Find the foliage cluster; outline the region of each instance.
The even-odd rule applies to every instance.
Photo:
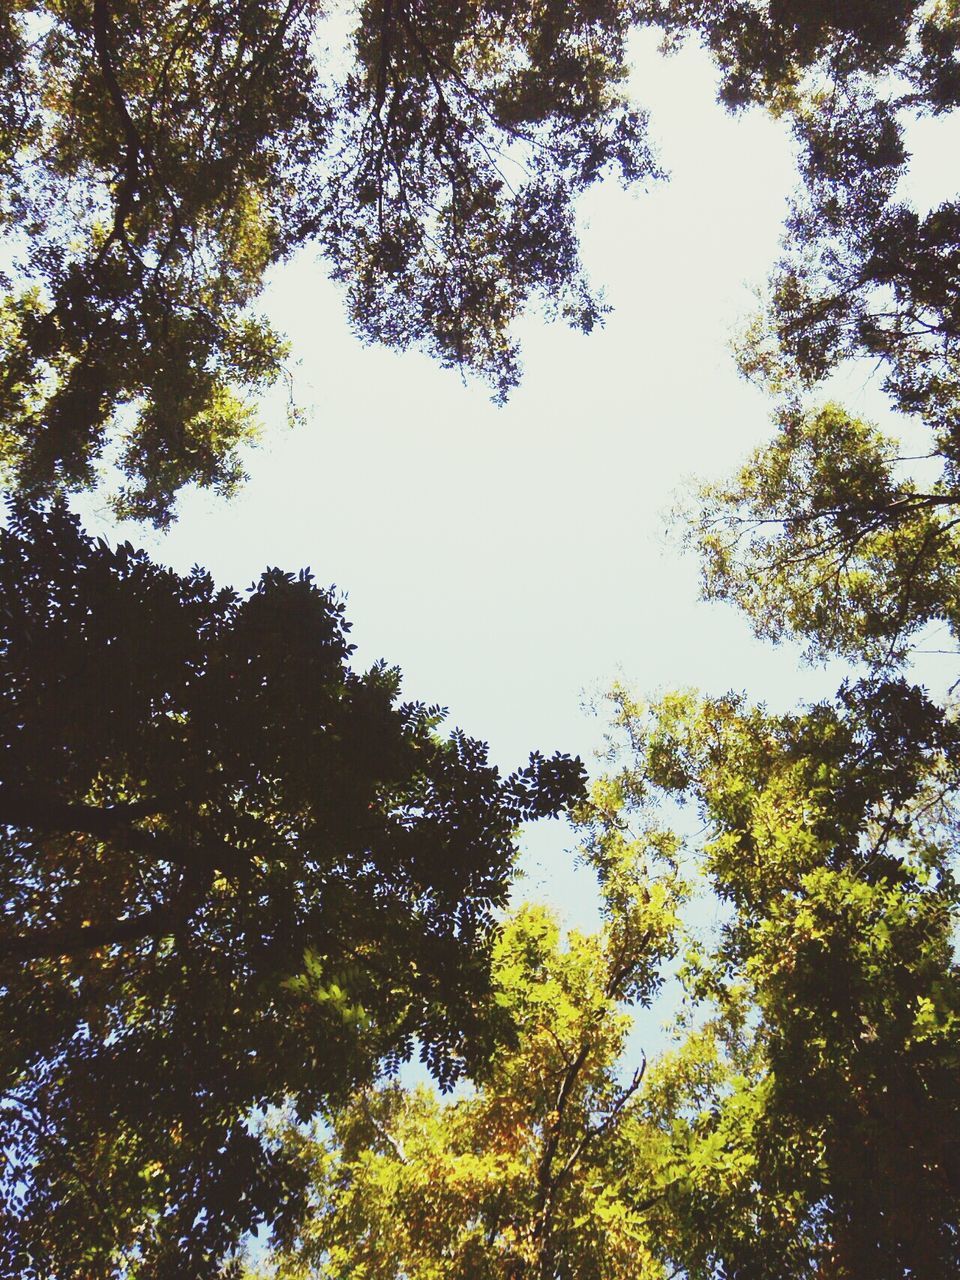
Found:
[[[431,1280],[598,1280],[685,1275],[694,1280],[947,1280],[960,1268],[960,1009],[955,862],[960,749],[955,711],[909,681],[911,653],[932,627],[957,640],[959,206],[916,209],[902,196],[909,120],[960,106],[960,9],[954,0],[718,0],[362,0],[344,59],[319,57],[329,12],[310,0],[12,0],[0,15],[0,463],[17,498],[0,539],[0,1147],[0,1269],[30,1278],[217,1276],[246,1232],[267,1222],[279,1274]],[[513,322],[533,296],[586,330],[603,314],[578,262],[575,198],[608,171],[630,183],[658,176],[641,113],[624,98],[629,33],[644,26],[709,49],[729,108],[763,107],[788,121],[799,144],[800,184],[764,313],[743,340],[741,362],[775,397],[776,434],[729,483],[705,490],[693,527],[708,594],[740,606],[762,634],[858,665],[834,699],[778,716],[737,696],[670,695],[650,710],[615,690],[614,724],[626,744],[586,801],[579,760],[539,757],[505,780],[466,734],[440,735],[440,709],[400,703],[395,670],[353,671],[342,607],[308,575],[269,570],[244,596],[85,537],[56,494],[90,485],[112,449],[126,478],[117,510],[164,525],[185,483],[231,490],[242,476],[238,449],[256,428],[251,396],[282,374],[285,347],[255,307],[270,269],[310,244],[329,262],[357,332],[482,374],[502,397],[518,378]],[[573,806],[605,906],[601,932],[564,938],[550,913],[531,905],[502,923],[519,822]],[[845,357],[878,360],[895,407],[914,416],[929,443],[920,467],[877,428],[807,394]],[[649,1004],[678,965],[686,1003],[671,1050],[647,1066],[628,1036],[630,1006]],[[443,1086],[469,1072],[474,1089],[447,1100],[376,1077],[418,1045]],[[720,905],[716,929],[690,933],[683,910],[692,883]],[[680,805],[698,816],[695,835],[661,820]]]
[[[460,732],[442,737],[440,709],[398,702],[398,673],[382,664],[356,674],[340,603],[309,578],[268,570],[245,596],[217,588],[202,569],[181,578],[125,544],[115,549],[82,535],[76,520],[59,507],[46,516],[29,511],[0,533],[0,855],[4,973],[0,1017],[1,1121],[6,1165],[0,1185],[0,1275],[109,1275],[138,1263],[156,1275],[200,1276],[258,1221],[296,1217],[304,1189],[291,1162],[268,1152],[250,1127],[250,1112],[291,1100],[304,1118],[367,1078],[384,1058],[408,1056],[415,1037],[437,1077],[452,1080],[488,1037],[489,961],[495,909],[503,905],[520,821],[557,812],[580,789],[580,761],[537,756],[506,780],[486,761],[486,747]]]
[[[406,1091],[393,1084],[356,1095],[326,1133],[290,1126],[280,1132],[283,1147],[299,1154],[314,1186],[315,1210],[298,1236],[285,1240],[277,1271],[280,1276],[404,1276],[417,1280],[441,1274],[460,1277],[644,1275],[651,1244],[635,1186],[637,1155],[624,1131],[643,1078],[643,1062],[625,1082],[616,1071],[629,1021],[619,1004],[628,988],[648,1002],[659,984],[658,962],[673,952],[676,900],[664,884],[648,888],[635,884],[629,922],[619,913],[600,937],[573,935],[563,949],[557,922],[542,908],[529,906],[510,917],[492,956],[496,1000],[510,1014],[515,1039],[497,1048],[481,1072],[482,1088],[474,1095],[443,1103],[426,1087]]]
[[[517,1039],[494,1055],[473,1096],[444,1103],[422,1088],[405,1092],[392,1082],[358,1094],[313,1135],[291,1125],[280,1132],[280,1147],[297,1153],[314,1186],[315,1208],[304,1232],[275,1237],[270,1271],[287,1280],[341,1275],[556,1280],[684,1276],[941,1278],[957,1274],[960,1209],[960,971],[954,947],[960,892],[954,873],[960,764],[956,723],[906,681],[845,686],[836,700],[777,717],[739,699],[672,695],[650,709],[616,689],[613,720],[631,744],[580,811],[585,855],[598,870],[608,919],[601,934],[560,945],[556,926],[536,908],[523,908],[506,923],[493,960],[498,997],[510,1012]],[[668,1051],[630,1076],[629,1006],[655,996],[678,947],[685,1004]],[[717,930],[683,929],[681,863],[693,868],[725,910]],[[698,812],[699,832],[684,839],[656,824],[666,798],[686,800]]]
[[[744,366],[781,384],[808,385],[849,354],[865,353],[885,363],[895,401],[950,436],[956,416],[958,209],[953,201],[928,211],[910,206],[899,186],[909,162],[904,130],[911,119],[952,112],[960,96],[960,16],[952,0],[896,0],[840,6],[803,0],[601,0],[531,3],[508,0],[368,0],[348,10],[310,0],[13,0],[0,24],[0,222],[5,264],[0,322],[0,451],[8,480],[34,496],[90,484],[106,447],[127,479],[115,500],[121,513],[166,523],[177,491],[190,482],[228,492],[243,478],[239,447],[257,431],[252,395],[284,373],[285,346],[255,305],[271,268],[313,245],[342,284],[350,321],[363,338],[425,349],[488,380],[502,398],[519,377],[514,322],[532,297],[587,331],[602,318],[603,305],[580,266],[574,206],[578,194],[608,172],[631,184],[659,177],[642,110],[628,103],[624,89],[630,32],[653,27],[669,46],[698,38],[717,61],[721,99],[734,110],[757,104],[789,120],[799,142],[801,183],[766,312],[743,351]]]
[[[321,56],[327,15],[315,0],[14,0],[0,26],[0,227],[12,259],[0,319],[0,415],[4,466],[17,487],[32,494],[89,484],[108,438],[129,481],[118,497],[120,512],[165,523],[176,491],[188,482],[230,491],[243,475],[237,449],[255,428],[249,394],[277,379],[283,369],[284,343],[253,307],[269,269],[305,245],[315,245],[344,286],[349,320],[364,338],[425,347],[443,362],[476,371],[502,395],[517,381],[517,352],[510,325],[533,293],[580,328],[591,329],[603,312],[580,267],[572,204],[578,193],[612,168],[628,182],[655,175],[641,114],[627,106],[621,90],[631,12],[617,1],[537,4],[372,0],[359,6],[348,59]]]

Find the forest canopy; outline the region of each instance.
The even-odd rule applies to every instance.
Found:
[[[424,1087],[362,1089],[313,1131],[288,1122],[275,1127],[275,1141],[307,1175],[314,1210],[296,1232],[276,1231],[266,1273],[284,1280],[329,1280],[347,1274],[426,1280],[438,1275],[489,1280],[706,1280],[718,1276],[897,1280],[954,1275],[959,1264],[960,972],[952,939],[960,901],[953,871],[960,762],[956,727],[916,689],[897,682],[847,687],[836,700],[777,717],[742,700],[670,696],[654,707],[642,707],[621,688],[611,698],[617,747],[581,814],[583,855],[599,874],[605,922],[597,935],[562,934],[551,914],[527,905],[505,922],[493,956],[494,990],[515,1025],[515,1040],[492,1055],[472,1094],[446,1101]],[[666,1048],[648,1061],[630,1031],[631,1011],[655,1000],[679,950],[685,1003]],[[685,899],[709,892],[726,905],[719,930],[691,929]],[[697,816],[692,837],[663,824],[665,801],[679,796]]]
[[[960,730],[953,696],[922,688],[914,663],[931,627],[957,649],[960,202],[910,203],[908,126],[960,106],[960,7],[952,0],[807,3],[803,0],[371,0],[343,7],[293,0],[13,0],[0,18],[0,463],[11,504],[0,537],[0,1272],[37,1280],[198,1280],[265,1268],[284,1277],[449,1280],[952,1280],[960,1266],[960,998],[956,849]],[[268,568],[244,594],[84,531],[68,500],[115,464],[114,514],[167,527],[185,485],[235,491],[264,390],[286,376],[287,344],[261,309],[271,271],[312,250],[338,283],[354,333],[482,377],[501,403],[521,376],[516,322],[532,304],[589,332],[606,310],[579,257],[578,199],[600,180],[645,185],[664,178],[643,105],[628,94],[632,38],[653,31],[668,53],[694,41],[710,56],[725,109],[767,111],[791,131],[798,167],[781,256],[736,352],[742,372],[766,391],[775,431],[729,479],[703,487],[690,526],[706,597],[734,604],[762,637],[847,663],[836,694],[775,711],[747,694],[666,693],[651,706],[615,688],[607,767],[586,794],[580,758],[539,755],[504,777],[477,738],[444,729],[442,707],[400,700],[400,673],[382,661],[356,671],[342,599],[309,573]],[[572,814],[581,862],[596,879],[603,918],[596,932],[566,932],[544,905],[508,906],[523,822]],[[846,360],[866,356],[918,450],[816,390]],[[681,999],[661,1052],[637,1053],[630,1018],[670,991]],[[439,1087],[406,1088],[397,1070],[417,1054]],[[604,626],[585,583],[576,583],[581,626]],[[497,570],[536,577],[530,555]]]
[[[229,491],[240,475],[235,448],[252,430],[253,412],[244,396],[276,380],[283,368],[284,343],[254,306],[268,270],[306,244],[316,246],[345,288],[348,316],[361,335],[402,347],[414,344],[487,378],[500,395],[517,381],[516,345],[509,328],[532,293],[587,330],[602,311],[579,266],[573,206],[576,195],[611,168],[629,182],[655,173],[640,114],[622,96],[629,11],[616,3],[545,6],[378,3],[361,6],[345,68],[318,61],[325,13],[314,0],[195,0],[33,4],[8,7],[0,39],[0,219],[13,259],[2,323],[4,377],[0,389],[7,469],[25,493],[87,484],[109,434],[130,482],[120,497],[120,511],[163,522],[176,489],[189,481]]]
[[[155,565],[141,552],[93,541],[61,507],[18,517],[0,535],[0,860],[3,961],[0,1134],[7,1164],[0,1182],[0,1270],[5,1275],[113,1275],[137,1265],[156,1275],[215,1275],[217,1261],[260,1221],[295,1216],[303,1188],[290,1162],[270,1157],[249,1124],[250,1113],[289,1101],[305,1118],[375,1072],[380,1062],[420,1052],[440,1079],[450,1081],[481,1053],[490,1032],[489,956],[496,908],[504,905],[520,821],[556,813],[582,792],[580,761],[536,756],[507,779],[487,762],[485,746],[460,732],[440,736],[441,709],[398,701],[398,673],[383,664],[355,673],[341,604],[310,579],[270,569],[244,596],[218,588],[202,569],[183,577]]]
[[[78,0],[74,3],[15,0],[0,20],[0,232],[4,241],[0,335],[0,448],[8,482],[27,495],[89,486],[106,455],[126,477],[115,499],[119,513],[166,523],[177,491],[190,483],[230,492],[243,476],[239,447],[256,433],[256,394],[284,375],[285,342],[256,306],[269,270],[307,246],[317,251],[342,286],[349,321],[364,339],[424,348],[445,363],[481,375],[502,398],[520,376],[514,322],[532,300],[587,331],[603,317],[602,299],[581,268],[575,211],[577,196],[608,173],[631,185],[660,177],[643,109],[626,94],[630,33],[653,28],[669,45],[699,39],[717,61],[720,97],[733,110],[757,104],[788,120],[800,143],[800,188],[789,223],[790,249],[774,273],[769,309],[744,353],[745,366],[778,380],[815,381],[846,355],[860,351],[884,361],[896,402],[949,430],[955,400],[957,208],[949,203],[924,214],[903,199],[897,184],[909,162],[902,128],[910,116],[950,112],[960,92],[955,6],[903,0],[866,4],[625,2],[531,4],[386,0],[328,9],[311,0]]]

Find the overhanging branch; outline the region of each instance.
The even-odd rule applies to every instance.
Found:
[[[178,840],[166,832],[151,832],[133,824],[138,820],[158,811],[157,806],[149,802],[127,806],[98,806],[66,801],[54,795],[0,783],[0,825],[54,834],[82,834],[117,845],[154,860],[169,862],[186,870],[215,869],[234,876],[241,873],[248,867],[248,861],[236,848],[221,842],[195,844]]]

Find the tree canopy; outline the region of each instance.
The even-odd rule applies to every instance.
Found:
[[[618,2],[532,5],[374,0],[359,7],[347,59],[323,58],[324,12],[315,0],[82,0],[67,4],[19,0],[7,8],[0,29],[0,223],[12,259],[1,321],[3,461],[15,484],[27,493],[86,484],[108,439],[130,481],[118,500],[121,512],[164,522],[176,490],[189,481],[229,490],[241,475],[235,447],[254,430],[246,394],[275,380],[283,369],[284,343],[252,308],[268,270],[305,244],[315,244],[345,288],[349,318],[359,334],[403,347],[413,343],[486,377],[501,395],[517,380],[516,347],[509,327],[532,293],[587,330],[602,311],[580,268],[572,204],[577,194],[611,168],[628,181],[655,174],[640,114],[625,103],[621,89],[631,11]]]
[[[357,6],[344,56],[320,54],[339,29],[315,0],[14,0],[0,16],[0,466],[19,499],[0,538],[0,1025],[0,1269],[27,1277],[215,1276],[249,1229],[269,1223],[280,1269],[296,1274],[572,1280],[683,1274],[693,1280],[948,1280],[960,1267],[960,973],[956,959],[958,718],[904,675],[919,634],[935,625],[957,640],[959,205],[915,208],[904,194],[910,120],[960,106],[960,8],[951,0],[832,4],[796,0],[368,1]],[[537,756],[505,780],[466,734],[440,735],[441,709],[399,702],[399,674],[384,664],[355,673],[341,603],[311,579],[270,569],[244,596],[85,536],[55,493],[91,484],[101,459],[114,457],[126,479],[116,510],[165,524],[183,484],[230,490],[240,478],[239,447],[255,429],[254,394],[282,375],[285,345],[255,308],[270,269],[313,244],[341,283],[356,331],[482,374],[502,398],[519,376],[513,323],[533,296],[587,330],[603,312],[579,264],[574,202],[605,172],[629,182],[657,176],[641,112],[624,98],[629,33],[652,25],[672,44],[696,37],[713,55],[727,107],[759,106],[790,122],[802,179],[764,311],[741,344],[741,365],[777,398],[776,434],[729,483],[706,489],[695,528],[708,594],[738,603],[761,633],[859,664],[835,698],[777,715],[738,696],[669,695],[650,711],[617,691],[614,722],[627,743],[578,815],[606,908],[602,932],[566,941],[549,913],[531,906],[498,929],[520,823],[583,799],[580,761]],[[629,1006],[653,1000],[680,945],[685,878],[719,903],[716,924],[685,940],[679,974],[687,1002],[672,1047],[649,1071],[621,1072]],[[847,356],[879,360],[893,404],[926,432],[921,458],[836,404],[811,407],[806,394]],[[477,1091],[449,1102],[377,1078],[417,1048],[444,1087],[469,1071]]]
[[[745,369],[804,386],[813,385],[849,356],[868,356],[885,368],[887,389],[901,410],[922,413],[933,424],[955,428],[957,410],[958,268],[960,261],[960,204],[951,190],[930,209],[915,205],[902,181],[910,172],[909,125],[914,120],[948,115],[960,105],[960,13],[952,0],[886,0],[842,5],[791,0],[755,4],[747,0],[666,0],[657,6],[657,19],[676,40],[694,30],[714,55],[721,73],[721,98],[734,109],[758,103],[789,122],[798,146],[800,186],[787,221],[783,256],[774,270],[765,313],[743,349]]]
[[[500,932],[492,957],[495,997],[514,1031],[482,1068],[480,1089],[460,1099],[445,1102],[424,1086],[406,1091],[393,1082],[357,1094],[312,1134],[295,1125],[279,1126],[278,1139],[309,1176],[315,1208],[297,1234],[276,1234],[273,1265],[281,1277],[374,1277],[422,1280],[439,1275],[485,1280],[659,1276],[636,1182],[639,1158],[627,1138],[646,1064],[641,1058],[624,1078],[619,1063],[630,1021],[622,1006],[625,998],[649,1004],[661,981],[661,965],[675,950],[676,913],[682,890],[675,879],[645,885],[623,861],[607,880],[616,902],[602,935],[572,934],[564,946],[556,919],[542,908],[529,905],[513,913]]]
[[[954,854],[960,769],[956,724],[914,687],[895,681],[850,685],[834,700],[776,717],[740,698],[706,699],[674,693],[650,710],[615,691],[615,726],[627,739],[581,811],[587,856],[599,872],[607,920],[600,936],[571,935],[565,948],[550,914],[528,907],[506,921],[494,952],[494,989],[515,1031],[477,1076],[477,1091],[451,1102],[392,1082],[357,1094],[312,1133],[293,1123],[278,1128],[279,1148],[298,1161],[312,1188],[313,1213],[296,1232],[276,1231],[266,1273],[288,1280],[342,1276],[419,1280],[437,1276],[510,1280],[591,1280],[639,1277],[876,1280],[954,1276],[960,1261],[960,972],[953,941],[960,905]],[[625,1054],[632,1002],[651,1003],[679,945],[685,1001],[668,1049],[648,1065]],[[682,924],[679,912],[691,877],[725,906],[715,928]],[[665,800],[693,804],[699,822],[685,839],[661,825]]]
[[[291,1100],[304,1117],[369,1076],[383,1058],[407,1056],[416,1040],[435,1073],[449,1081],[488,1039],[491,914],[504,900],[520,821],[560,810],[580,789],[580,762],[538,757],[506,780],[487,762],[484,746],[459,732],[441,738],[439,709],[397,702],[398,673],[382,665],[354,674],[341,605],[309,578],[269,570],[245,596],[217,588],[200,569],[182,578],[124,544],[116,549],[83,536],[74,519],[58,509],[18,517],[0,536],[0,759],[2,1016],[0,1126],[7,1159],[0,1202],[0,1270],[9,1275],[211,1275],[240,1234],[262,1220],[295,1217],[304,1191],[292,1165],[267,1153],[249,1124],[252,1110]]]
[[[692,1186],[698,1246],[726,1275],[867,1277],[950,1276],[960,1262],[960,1095],[958,1091],[960,974],[954,943],[960,897],[955,873],[959,753],[956,721],[906,681],[867,681],[845,687],[835,700],[776,717],[739,699],[669,698],[646,723],[640,708],[621,695],[618,710],[638,750],[625,771],[635,793],[688,795],[704,825],[695,845],[709,884],[729,910],[716,939],[688,954],[686,980],[692,995],[717,1009],[734,1069],[747,1057],[749,1070],[724,1076],[699,1121],[715,1139],[721,1176],[726,1153],[740,1149],[746,1158],[731,1164],[732,1177],[715,1176],[702,1202]]]
[[[960,96],[960,21],[954,4],[895,0],[867,4],[674,0],[518,3],[501,0],[369,0],[348,11],[307,0],[14,0],[0,20],[0,208],[5,294],[0,311],[0,456],[9,482],[28,495],[89,485],[103,455],[117,462],[126,480],[116,499],[119,512],[165,523],[178,489],[191,482],[229,492],[243,476],[238,447],[256,432],[255,393],[282,376],[286,347],[255,307],[269,270],[305,246],[314,246],[344,288],[348,318],[361,337],[415,347],[485,377],[502,397],[518,380],[518,352],[512,324],[532,298],[587,330],[604,312],[580,265],[575,213],[577,195],[607,172],[630,182],[657,177],[643,111],[624,97],[630,32],[654,27],[673,45],[694,37],[708,48],[720,69],[720,98],[733,109],[757,104],[789,120],[799,142],[801,189],[788,225],[789,247],[775,273],[768,314],[744,352],[745,365],[809,383],[851,352],[880,357],[900,405],[946,422],[955,416],[958,217],[954,202],[927,211],[912,207],[897,186],[910,162],[903,127],[912,116],[949,113]]]
[[[702,556],[703,582],[708,597],[730,600],[743,608],[761,635],[802,640],[812,658],[835,654],[880,667],[904,663],[925,634],[939,649],[957,642],[960,619],[957,576],[960,491],[953,445],[941,437],[929,442],[930,453],[920,458],[905,456],[902,444],[832,403],[816,409],[787,408],[780,415],[773,441],[757,450],[731,481],[704,488],[691,536]]]

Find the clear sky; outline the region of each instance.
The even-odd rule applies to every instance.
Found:
[[[119,531],[177,569],[204,563],[220,582],[245,587],[268,565],[312,568],[318,580],[346,592],[359,664],[383,657],[403,670],[405,696],[447,705],[453,722],[490,742],[494,760],[511,769],[534,747],[591,756],[604,727],[581,706],[619,676],[644,693],[690,684],[718,694],[734,687],[776,706],[834,691],[838,674],[802,668],[794,650],[757,643],[733,609],[697,602],[697,563],[681,549],[671,509],[697,479],[724,476],[769,432],[768,404],[737,375],[728,346],[775,259],[794,164],[786,129],[757,112],[734,120],[714,104],[714,78],[705,56],[694,48],[665,61],[646,38],[635,43],[634,95],[651,111],[653,136],[671,180],[630,194],[609,183],[583,200],[583,255],[614,309],[604,329],[584,337],[532,315],[522,324],[526,376],[506,408],[494,407],[486,390],[416,354],[363,347],[347,329],[337,291],[309,253],[277,272],[265,299],[271,318],[294,342],[294,393],[308,420],[293,431],[285,426],[284,392],[266,401],[264,441],[249,456],[250,483],[230,502],[188,493],[169,535],[125,526]],[[590,919],[590,885],[570,871],[569,834],[558,824],[543,824],[528,841],[525,893],[551,899],[571,922]],[[941,137],[932,125],[918,132],[917,184],[935,193]],[[853,370],[842,389],[850,407],[881,413],[883,401],[862,370]],[[97,499],[79,504],[93,532],[115,532]]]

